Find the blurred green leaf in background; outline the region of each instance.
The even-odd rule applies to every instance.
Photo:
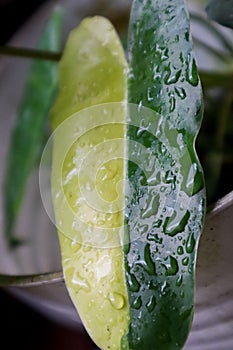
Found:
[[[5,176],[4,197],[5,225],[5,232],[10,246],[14,246],[19,243],[14,234],[14,227],[19,211],[27,181],[32,169],[40,156],[45,139],[46,128],[48,124],[48,113],[56,93],[58,84],[57,62],[47,60],[35,59],[32,63],[26,84],[23,98],[17,111],[16,119],[11,138],[11,142]],[[62,18],[62,12],[61,8],[55,8],[49,18],[41,37],[38,48],[43,51],[57,52],[61,50]]]

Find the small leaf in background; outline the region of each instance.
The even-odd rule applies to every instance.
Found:
[[[15,123],[12,134],[5,175],[4,198],[5,224],[5,231],[8,242],[10,246],[14,246],[19,243],[14,234],[14,227],[23,197],[26,184],[29,176],[39,156],[43,144],[48,118],[48,113],[56,93],[58,84],[58,76],[57,72],[58,66],[57,62],[35,59],[32,63],[28,77],[23,97],[18,109]],[[51,15],[42,34],[38,47],[41,50],[56,52],[60,51],[61,47],[62,12],[60,8],[56,8]]]
[[[214,20],[215,21],[224,26],[228,27],[233,28],[233,0],[209,0],[207,5],[206,7],[206,11],[210,19]]]

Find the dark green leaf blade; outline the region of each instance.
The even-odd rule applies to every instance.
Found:
[[[48,117],[48,113],[56,93],[58,84],[58,78],[57,69],[58,63],[49,61],[36,59],[32,63],[28,77],[23,97],[17,112],[16,120],[11,137],[11,142],[7,162],[5,177],[4,196],[5,231],[8,242],[11,246],[17,245],[18,242],[14,235],[14,227],[23,197],[26,184],[31,171],[34,166],[42,147]],[[40,50],[56,52],[60,51],[61,46],[62,13],[61,8],[55,8],[49,19],[43,32],[38,46]]]
[[[151,150],[151,156],[157,155],[159,167],[155,184],[147,183],[143,172],[134,164],[128,162],[128,174],[131,191],[126,222],[135,224],[128,224],[129,237],[134,237],[134,232],[144,228],[142,237],[131,242],[129,250],[125,252],[126,270],[129,276],[128,285],[130,305],[134,305],[130,311],[131,322],[128,337],[130,348],[137,350],[177,350],[182,348],[187,338],[192,322],[194,306],[194,284],[195,265],[198,242],[203,225],[205,210],[205,195],[203,173],[195,151],[194,144],[202,119],[202,91],[193,52],[190,28],[189,16],[183,0],[134,0],[131,14],[129,38],[129,102],[135,104],[149,108],[155,112],[155,124],[159,113],[163,126],[161,139],[134,126],[128,126],[128,137]],[[145,205],[148,201],[148,192],[157,203],[150,218],[145,218]],[[140,284],[136,291],[131,289],[130,281],[133,277]],[[170,145],[171,154],[161,141],[165,137]],[[135,199],[140,195],[140,200],[135,204]],[[168,127],[164,127],[166,119]]]
[[[206,11],[209,18],[215,21],[224,26],[231,28],[233,28],[233,0],[209,0],[206,7]]]

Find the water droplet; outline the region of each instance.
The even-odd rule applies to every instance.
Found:
[[[130,68],[128,74],[128,79],[133,80],[135,78],[134,71],[132,68]]]
[[[178,233],[183,231],[188,222],[190,216],[190,212],[188,211],[187,210],[185,214],[180,210],[177,212],[175,209],[174,212],[172,216],[166,218],[164,224],[164,232],[170,236],[174,236]]]
[[[177,42],[179,42],[179,37],[178,33],[175,37],[174,41]]]
[[[163,154],[164,154],[168,151],[167,150],[166,146],[162,143],[160,143],[159,147],[160,145],[159,149],[160,147],[159,151]]]
[[[121,350],[129,350],[129,348],[128,339],[126,335],[122,335],[124,336],[121,338]]]
[[[182,246],[178,246],[177,251],[178,254],[181,255],[184,253],[184,250]]]
[[[161,287],[161,296],[165,296],[166,295],[168,290],[167,291],[168,286],[167,281],[164,281]]]
[[[176,281],[176,285],[180,287],[183,281],[183,277],[180,273]]]
[[[186,92],[184,88],[180,87],[176,87],[175,90],[176,93],[182,100],[186,98],[187,94],[186,96]]]
[[[92,250],[92,246],[87,244],[83,244],[82,248],[83,252],[85,252],[86,253],[91,251]]]
[[[159,206],[159,195],[154,193],[154,190],[151,190],[149,193],[146,204],[145,209],[144,207],[141,216],[142,219],[149,218],[157,213]]]
[[[178,133],[177,136],[176,140],[179,147],[182,152],[183,148],[184,150],[185,144],[184,140],[183,135],[182,133]]]
[[[176,106],[176,100],[174,96],[171,96],[169,100],[170,105],[169,110],[170,114],[171,113],[175,110]]]
[[[170,164],[171,167],[174,167],[176,163],[175,159],[174,161],[173,159]]]
[[[154,309],[156,305],[156,300],[155,296],[150,296],[149,300],[146,305],[146,307],[149,313],[151,313]]]
[[[197,164],[195,163],[191,165],[187,179],[186,184],[186,188],[190,190],[191,189],[193,188],[194,184],[195,174],[196,176],[197,170]]]
[[[114,292],[109,294],[109,299],[112,305],[115,309],[119,310],[123,308],[125,304],[125,299],[123,295],[116,292]]]
[[[195,245],[195,241],[194,234],[193,232],[191,233],[190,234],[186,243],[186,252],[190,254],[193,252]]]
[[[136,278],[132,273],[131,275],[128,271],[126,274],[127,282],[128,280],[129,290],[132,292],[138,292],[140,288],[140,284],[138,282]]]
[[[179,268],[177,260],[174,257],[170,256],[168,258],[164,260],[165,262],[165,264],[162,264],[165,266],[166,270],[166,275],[174,275],[178,272]]]
[[[186,257],[182,259],[182,263],[185,267],[186,266],[189,264],[189,257]]]
[[[181,63],[183,64],[184,63],[184,59],[183,54],[181,51],[179,57]]]
[[[142,300],[140,295],[136,297],[133,301],[132,306],[133,308],[138,310],[139,309],[141,308],[142,304]]]
[[[156,273],[155,269],[155,265],[153,261],[152,261],[150,249],[150,244],[147,243],[145,246],[144,251],[144,255],[143,260],[136,261],[135,264],[136,265],[142,266],[145,271],[150,275],[153,275],[153,277]]]
[[[164,81],[166,85],[175,84],[177,83],[179,79],[181,74],[181,70],[177,70],[173,68],[172,69],[170,63],[166,68],[166,74],[164,78]]]
[[[149,226],[146,224],[142,225],[139,225],[138,227],[138,231],[140,235],[141,236],[148,231]]]
[[[163,220],[159,219],[155,221],[152,226],[154,228],[159,228],[161,226],[162,222],[162,221]]]
[[[72,240],[70,245],[71,251],[71,255],[76,254],[78,254],[76,253],[80,250],[81,246],[80,244]],[[84,245],[83,246],[84,248]]]
[[[172,171],[171,172],[170,170],[166,172],[164,182],[165,180],[165,183],[169,184],[174,182],[175,177]]]
[[[158,56],[161,60],[162,62],[168,59],[169,57],[168,52],[168,48],[166,47],[162,47],[157,44],[156,43],[156,47],[155,49]]]
[[[154,96],[152,90],[151,92],[151,88],[148,88],[147,93],[147,100],[149,101],[153,101]]]
[[[77,290],[84,290],[86,292],[90,292],[91,288],[91,287],[88,281],[84,278],[80,276],[78,272],[77,273],[73,275],[72,282],[75,286]]]
[[[160,237],[159,236],[157,233],[155,234],[151,232],[147,235],[147,239],[150,241],[153,241],[158,244],[162,244],[163,243],[163,239],[164,238]]]
[[[197,69],[195,61],[191,54],[188,54],[186,61],[186,78],[189,83],[193,86],[197,86],[198,84],[199,79],[198,78]]]
[[[193,311],[193,307],[184,310],[184,307],[182,307],[180,313],[180,318],[181,316],[182,320],[186,320],[192,313]]]
[[[147,285],[148,289],[152,290],[156,290],[157,291],[159,287],[159,285],[158,284],[154,285],[154,281],[153,280],[149,280],[147,283]]]

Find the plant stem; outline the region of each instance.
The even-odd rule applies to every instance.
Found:
[[[61,57],[61,53],[58,52],[44,51],[33,49],[18,47],[4,46],[0,46],[0,55],[4,55],[11,56],[28,58],[55,61],[59,61]]]
[[[54,61],[59,61],[61,57],[62,53],[60,52],[43,51],[41,50],[33,49],[18,47],[4,46],[0,46],[0,55],[13,56],[18,57],[47,60]],[[199,73],[202,81],[206,87],[210,87],[223,86],[227,88],[233,88],[233,71],[219,72],[210,72],[201,70]]]

